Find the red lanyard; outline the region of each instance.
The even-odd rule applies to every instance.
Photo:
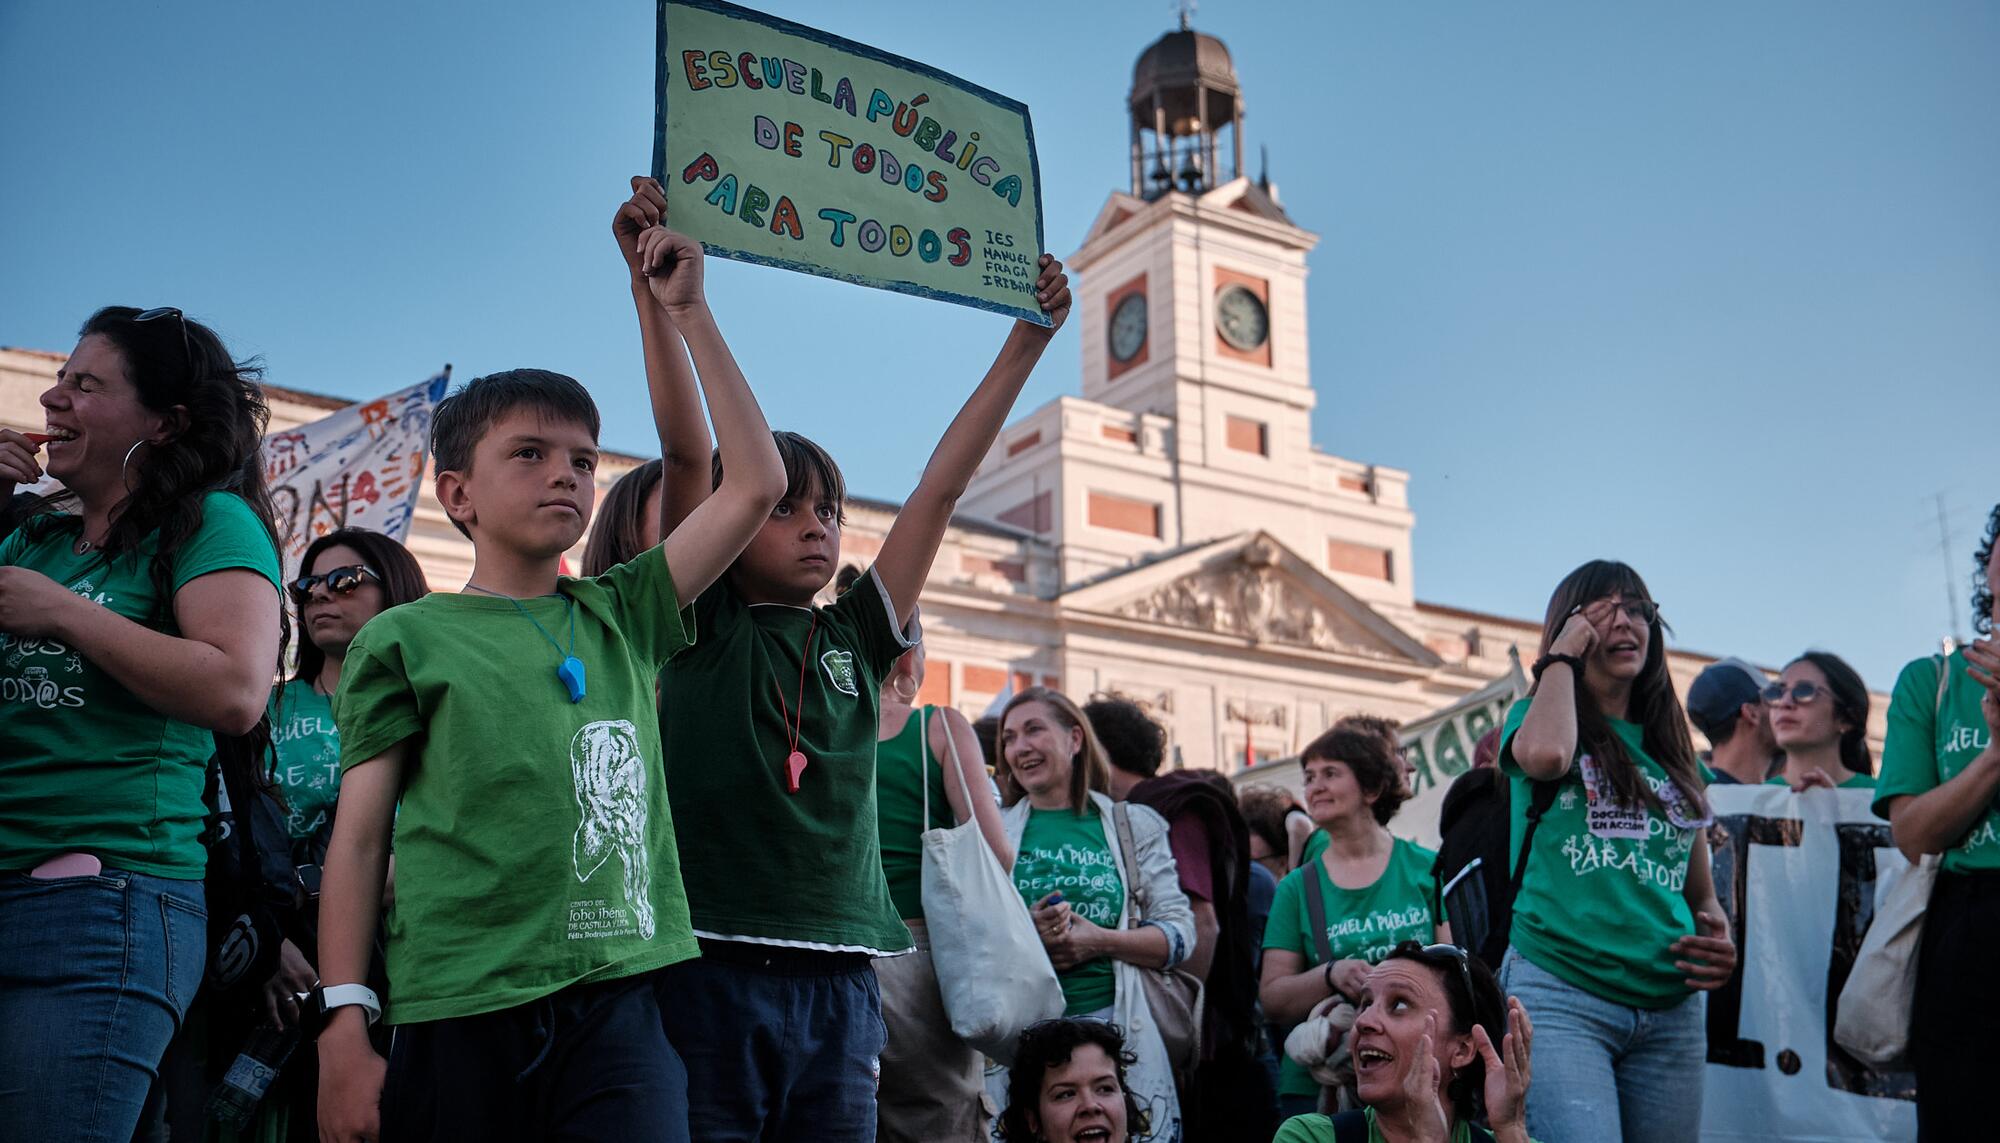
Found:
[[[803,651],[797,699],[799,708],[796,718],[785,704],[781,686],[774,680],[781,706],[781,711],[787,725],[789,753],[785,763],[787,793],[796,794],[800,788],[800,779],[809,761],[798,748],[801,735],[804,709],[803,698],[804,684],[811,659],[811,648],[816,631],[818,612],[814,609]]]

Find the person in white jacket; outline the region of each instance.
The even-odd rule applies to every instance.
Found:
[[[1147,1002],[1141,972],[1174,967],[1194,949],[1193,913],[1180,885],[1164,819],[1147,807],[1125,804],[1134,852],[1127,854],[1120,842],[1103,749],[1076,703],[1052,689],[1030,688],[1013,697],[1002,714],[997,773],[1007,807],[1003,820],[1016,858],[1013,872],[1065,992],[1065,1016],[1103,1019],[1119,1026],[1136,1060],[1127,1078],[1151,1129],[1136,1142],[1177,1143],[1183,1137],[1178,1099],[1165,1045]],[[987,1087],[997,1102],[1005,1104],[1006,1073],[989,1072]],[[1144,921],[1137,919],[1132,901],[1136,891],[1149,902]]]

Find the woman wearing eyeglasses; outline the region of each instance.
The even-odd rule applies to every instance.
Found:
[[[1422,945],[1403,941],[1366,974],[1360,992],[1360,1010],[1349,1039],[1362,1109],[1333,1116],[1307,1113],[1283,1124],[1272,1143],[1481,1143],[1531,1143],[1524,1124],[1524,1106],[1531,1080],[1534,1028],[1521,1001],[1505,997],[1489,968],[1454,944]]]
[[[220,736],[244,736],[262,724],[281,641],[280,576],[271,508],[258,451],[267,415],[255,367],[235,363],[214,332],[174,311],[108,307],[90,317],[54,385],[41,395],[47,431],[32,435],[0,431],[0,499],[47,472],[66,490],[39,505],[0,546],[0,1008],[0,1134],[40,1140],[130,1140],[158,1065],[203,976],[206,942],[203,778]]]
[[[1763,693],[1776,743],[1785,754],[1784,770],[1767,780],[1767,784],[1788,785],[1796,792],[1811,788],[1875,788],[1872,758],[1866,739],[1870,697],[1864,681],[1852,667],[1836,655],[1822,651],[1808,651],[1785,668],[1779,681],[1768,684]]]
[[[1528,1100],[1528,1127],[1547,1143],[1694,1143],[1700,1132],[1706,1033],[1701,992],[1721,987],[1733,972],[1737,955],[1714,891],[1705,829],[1711,820],[1686,719],[1666,667],[1663,622],[1643,580],[1625,564],[1593,560],[1559,583],[1547,609],[1531,697],[1514,704],[1503,725],[1500,764],[1510,779],[1517,884],[1509,950],[1502,965],[1502,985],[1537,1015],[1534,1067],[1545,1081]]]
[[[1933,1141],[1978,1138],[1991,1128],[1991,1079],[2000,1068],[2000,1044],[1990,1030],[2000,1022],[2000,988],[1991,966],[1994,948],[2000,947],[2000,644],[1994,637],[2000,590],[2000,504],[1992,508],[1976,558],[1978,570],[1973,600],[1974,629],[1981,637],[1949,653],[1916,659],[1901,671],[1892,693],[1880,783],[1875,793],[1874,812],[1889,819],[1896,845],[1912,862],[1927,854],[1942,856],[1925,917],[1918,960],[1910,1044],[1916,1078],[1918,1139]]]

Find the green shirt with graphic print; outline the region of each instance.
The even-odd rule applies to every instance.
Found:
[[[1693,931],[1692,912],[1683,894],[1698,824],[1687,806],[1663,817],[1644,805],[1626,806],[1614,800],[1610,782],[1588,754],[1578,753],[1537,830],[1514,905],[1511,942],[1524,958],[1575,986],[1610,1002],[1636,1008],[1661,1009],[1679,1003],[1690,994],[1668,946]],[[1518,860],[1534,785],[1515,760],[1510,745],[1533,700],[1524,699],[1511,706],[1504,725],[1500,764],[1511,782],[1510,856]],[[1644,750],[1642,727],[1626,720],[1607,720],[1650,787],[1671,808],[1682,804],[1663,767]]]
[[[882,954],[910,948],[910,933],[893,905],[881,862],[876,800],[876,763],[880,682],[910,644],[897,629],[885,589],[872,569],[833,604],[810,608],[745,602],[726,577],[705,591],[693,605],[701,643],[673,661],[661,676],[660,699],[668,790],[682,833],[682,870],[696,933],[705,938]],[[795,792],[788,792],[787,758],[795,750],[808,760]]]
[[[320,693],[310,680],[293,679],[274,692],[268,708],[275,761],[271,777],[285,803],[287,832],[294,841],[307,840],[330,818],[337,802],[340,772],[340,740],[332,710],[331,697]]]
[[[215,739],[210,731],[159,713],[74,649],[54,639],[0,634],[0,871],[25,871],[56,855],[77,850],[98,857],[104,867],[175,879],[200,880],[208,858],[199,838],[206,809],[201,794]],[[134,622],[178,638],[171,594],[163,598],[151,575],[157,536],[148,537],[135,552],[108,565],[98,552],[75,553],[76,529],[64,526],[42,531],[40,522],[19,528],[0,542],[0,565],[28,568]],[[202,575],[241,568],[257,573],[272,585],[241,601],[243,608],[278,608],[279,561],[273,540],[251,508],[237,495],[213,491],[203,498],[201,525],[176,551],[168,573],[172,593]]]
[[[1984,688],[1967,674],[1963,649],[1957,649],[1944,662],[1944,689],[1940,700],[1940,662],[1935,656],[1914,660],[1902,670],[1893,689],[1888,713],[1886,740],[1873,805],[1876,814],[1886,817],[1887,802],[1896,797],[1924,794],[1960,774],[1991,743],[1991,732],[1980,709]],[[1987,806],[1964,836],[1944,852],[1939,868],[1954,873],[2000,870],[2000,801]]]
[[[1375,965],[1403,940],[1431,943],[1443,918],[1432,868],[1437,854],[1405,839],[1396,838],[1382,874],[1370,885],[1352,890],[1335,885],[1322,864],[1318,871],[1328,930],[1328,946],[1333,960],[1356,959]],[[1301,954],[1307,967],[1321,965],[1306,896],[1311,867],[1303,864],[1285,877],[1276,890],[1265,932],[1264,947]],[[1281,1061],[1280,1095],[1315,1095],[1320,1087],[1305,1068],[1286,1056]]]
[[[1105,929],[1117,930],[1124,903],[1124,886],[1116,858],[1107,843],[1103,821],[1094,805],[1081,814],[1067,808],[1030,810],[1013,871],[1016,887],[1031,908],[1050,893],[1061,892],[1074,913]],[[1100,956],[1057,974],[1066,999],[1065,1015],[1078,1016],[1110,1007],[1116,999],[1113,960]]]
[[[682,888],[676,833],[662,781],[653,679],[693,638],[661,550],[654,548],[596,578],[560,578],[556,594],[518,601],[474,593],[437,593],[383,612],[367,623],[351,643],[333,705],[340,736],[342,774],[411,739],[394,833],[396,894],[387,914],[388,1022],[403,1023],[473,1015],[528,1003],[574,984],[631,976],[697,956]],[[562,657],[536,622],[585,664],[584,698],[574,704],[556,671]]]

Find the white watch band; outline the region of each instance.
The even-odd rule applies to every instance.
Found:
[[[372,1025],[378,1022],[381,1016],[381,1006],[379,998],[373,990],[362,984],[323,985],[322,993],[324,1010],[329,1014],[337,1008],[348,1006],[359,1006],[364,1009],[367,1023]]]

